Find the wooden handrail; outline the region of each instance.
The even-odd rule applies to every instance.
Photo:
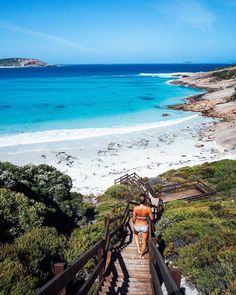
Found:
[[[153,190],[150,185],[145,182],[142,178],[138,176],[136,172],[135,172],[131,174],[126,174],[115,180],[115,184],[119,184],[117,183],[123,184],[121,183],[126,184],[128,185],[130,182],[130,186],[132,183],[139,187],[140,190],[146,193],[148,193],[148,192],[155,198],[156,196]]]
[[[123,214],[110,218],[109,217],[105,218],[105,227],[104,238],[100,240],[70,265],[61,273],[57,275],[48,282],[38,290],[36,291],[35,295],[54,295],[58,294],[61,290],[67,287],[69,283],[71,283],[78,273],[78,272],[82,270],[85,264],[92,258],[96,255],[98,255],[98,263],[89,278],[85,281],[77,292],[77,294],[87,294],[93,284],[98,277],[99,279],[99,288],[101,284],[104,276],[105,269],[108,264],[107,255],[109,251],[109,247],[111,239],[120,231],[125,229],[130,212],[130,205],[136,205],[139,203],[133,202],[128,202]],[[110,231],[109,229],[110,225],[119,221],[118,225]],[[159,208],[158,206],[152,205],[152,208],[158,212]],[[151,232],[155,231],[152,223],[150,227]]]
[[[53,278],[38,290],[35,293],[35,295],[56,295],[71,282],[79,271],[83,269],[84,265],[93,257],[99,252],[103,252],[102,256],[95,269],[90,276],[85,282],[77,293],[78,294],[86,294],[91,287],[98,276],[103,278],[104,268],[105,268],[108,249],[111,238],[115,235],[125,226],[125,222],[128,216],[129,212],[129,203],[128,203],[123,213],[117,216],[110,218],[105,218],[105,229],[104,238],[99,240],[97,243],[88,250],[81,256],[70,265],[69,265],[67,269],[58,275]],[[109,233],[109,225],[121,220],[118,226]]]
[[[161,275],[165,285],[166,289],[169,295],[170,294],[177,295],[181,295],[181,293],[174,280],[170,273],[169,269],[167,267],[163,258],[155,244],[153,240],[151,239],[150,243],[149,241],[149,246],[152,252],[152,257],[154,265],[156,264],[156,265],[160,271]],[[155,260],[155,264],[154,262]]]
[[[152,276],[153,290],[153,294],[163,295],[163,293],[161,287],[160,281],[157,274],[154,263],[152,262],[154,261],[150,261],[150,269]]]
[[[104,268],[105,264],[105,259],[102,259],[95,268],[95,269],[91,275],[89,280],[86,281],[81,288],[77,294],[84,295],[88,294],[88,292],[92,286],[94,282],[103,268]]]
[[[70,283],[76,275],[91,258],[96,254],[97,254],[97,250],[102,247],[103,247],[104,243],[104,240],[100,240],[81,256],[75,261],[63,272],[53,278],[42,287],[38,290],[36,291],[35,295],[51,295],[56,294],[62,289]]]
[[[165,192],[169,190],[178,189],[182,188],[186,185],[192,185],[196,183],[200,183],[209,190],[213,190],[205,184],[202,180],[198,179],[195,180],[187,180],[179,183],[175,183],[171,184],[163,185],[158,191],[160,190],[161,192]]]
[[[180,295],[182,294],[176,284],[170,273],[169,269],[168,269],[164,260],[159,250],[155,241],[155,233],[154,226],[153,222],[149,219],[149,230],[148,245],[149,249],[150,269],[152,278],[153,286],[153,293],[156,295],[162,294],[162,291],[160,291],[160,282],[157,273],[159,269],[160,272],[168,294],[175,295]]]

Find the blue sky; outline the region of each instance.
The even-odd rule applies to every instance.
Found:
[[[205,62],[213,63],[218,62],[236,63],[236,0],[66,0],[1,0],[0,19],[0,58],[11,57],[34,57],[52,63],[180,63],[189,61],[198,63]]]

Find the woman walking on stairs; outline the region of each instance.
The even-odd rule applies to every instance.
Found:
[[[145,253],[147,247],[148,229],[148,225],[147,220],[148,216],[153,221],[153,217],[152,212],[150,207],[145,205],[146,203],[146,198],[145,194],[140,194],[140,198],[139,199],[140,205],[136,206],[133,211],[134,236],[135,242],[137,246],[138,251],[141,259]],[[141,239],[142,241],[141,246],[141,250],[139,244],[139,239],[138,235],[141,234]]]

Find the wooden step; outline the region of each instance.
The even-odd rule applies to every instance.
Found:
[[[134,259],[126,258],[128,259],[124,259],[120,261],[121,260],[116,260],[114,263],[115,266],[122,267],[124,266],[124,269],[127,265],[132,267],[135,266],[136,266],[137,271],[142,268],[142,269],[146,269],[147,267],[149,270],[149,260],[141,259]]]
[[[145,260],[149,261],[149,255],[145,254],[142,258],[142,259],[140,258],[140,254],[136,253],[138,254],[126,253],[122,253],[123,260],[129,259],[133,260],[131,259],[139,260]]]
[[[118,269],[116,269],[116,272],[119,276],[122,275],[128,278],[150,278],[151,276],[150,272],[145,272],[145,273],[142,271],[137,272],[137,270],[130,270],[129,269],[128,274],[124,274],[122,270]]]
[[[106,281],[103,283],[103,287],[109,287],[114,286],[119,287],[126,286],[127,288],[131,288],[146,289],[144,290],[148,289],[148,291],[151,287],[151,286],[150,282],[133,282],[121,281],[115,282],[117,281],[113,282],[114,281],[110,282]]]
[[[151,287],[147,289],[139,289],[141,288],[137,287],[138,288],[132,287],[129,288],[125,286],[123,287],[119,287],[114,286],[110,287],[102,287],[102,291],[104,292],[108,292],[108,294],[114,294],[114,292],[120,292],[120,294],[130,294],[130,292],[134,293],[135,294],[151,294]]]
[[[151,277],[147,278],[143,277],[139,278],[132,277],[126,278],[123,276],[115,276],[111,274],[112,275],[107,276],[105,279],[105,281],[110,282],[112,280],[114,280],[118,282],[127,281],[127,282],[138,283],[140,282],[145,283],[150,283],[151,281]]]
[[[127,293],[119,292],[115,293],[113,292],[99,291],[99,293],[97,294],[102,295],[127,295],[125,294],[130,295],[152,295],[152,292],[148,292],[144,291],[134,292],[130,291]]]
[[[135,268],[137,271],[147,269],[149,270],[149,264],[147,260],[145,264],[145,260],[140,259],[140,261],[138,262],[134,260],[128,259],[122,262],[124,262],[124,266],[123,263],[121,265],[119,261],[117,261],[114,263],[115,267],[122,268],[128,267],[131,268],[135,267]],[[136,262],[137,263],[132,263],[132,262]]]

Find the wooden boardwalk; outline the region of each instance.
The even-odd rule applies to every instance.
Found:
[[[139,256],[136,245],[133,238],[133,234],[131,228],[132,224],[130,224],[127,235],[124,240],[118,243],[118,244],[112,251],[111,259],[110,264],[105,274],[105,277],[99,292],[100,295],[109,294],[119,295],[123,294],[136,295],[147,295],[152,294],[151,277],[149,262],[149,253],[146,253],[142,259]]]
[[[160,251],[155,234],[155,229],[153,221],[149,220],[148,250],[143,259],[140,258],[135,244],[133,239],[132,224],[130,218],[135,202],[128,202],[123,214],[117,216],[105,218],[104,237],[100,239],[89,249],[64,270],[53,278],[38,290],[36,291],[35,295],[84,295],[88,294],[111,295],[121,294],[138,295],[163,295],[163,286],[165,291],[164,294],[181,295],[180,289],[180,273],[169,269]],[[115,181],[116,184],[124,184],[128,186],[131,192],[134,188],[140,192],[146,193],[148,203],[152,210],[155,222],[161,217],[164,209],[164,203],[174,200],[182,199],[193,200],[204,198],[216,192],[199,180],[167,185],[162,186],[158,191],[154,191],[151,186],[135,173],[129,175],[127,174]],[[95,258],[98,263],[88,278],[83,282],[77,282],[77,276],[79,272],[83,270],[88,261]],[[95,285],[96,289],[91,292]]]
[[[215,190],[214,190],[201,181],[199,180],[195,180],[193,181],[188,181],[180,183],[174,184],[165,185],[160,188],[157,194],[158,197],[165,203],[176,200],[188,200],[192,201],[201,199],[206,198],[216,193]]]

